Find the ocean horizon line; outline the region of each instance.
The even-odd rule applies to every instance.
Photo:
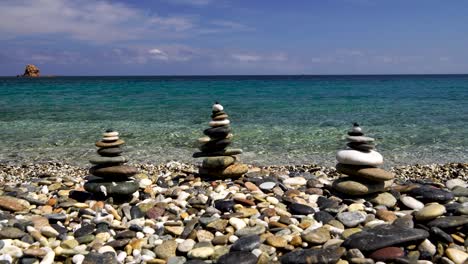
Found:
[[[370,76],[374,77],[383,76],[468,76],[468,73],[398,73],[378,74],[374,74],[370,73],[368,74],[174,74],[152,75],[56,75],[52,74],[46,75],[42,75],[38,78],[67,77],[133,77],[284,77],[331,77],[364,76]],[[20,75],[0,75],[0,78],[29,78],[33,79],[39,77],[24,77]]]

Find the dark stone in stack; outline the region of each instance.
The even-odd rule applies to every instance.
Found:
[[[242,153],[242,149],[226,149],[232,142],[233,135],[231,134],[230,121],[228,120],[228,116],[224,111],[224,107],[217,102],[213,105],[213,111],[211,117],[213,121],[209,122],[210,127],[203,132],[206,136],[198,139],[200,152],[193,153],[194,158],[205,157],[203,163],[198,172],[202,175],[221,178],[236,178],[241,176],[247,172],[248,168],[246,164],[237,163],[237,158],[234,156]]]
[[[89,171],[92,176],[89,176],[84,186],[85,190],[92,193],[97,197],[94,198],[102,198],[104,199],[112,197],[113,199],[124,200],[131,198],[132,194],[138,190],[139,186],[137,182],[131,178],[133,176],[139,172],[135,167],[124,165],[127,161],[127,158],[121,155],[123,151],[121,147],[125,142],[119,138],[119,133],[116,131],[108,130],[103,134],[103,138],[95,144],[99,149],[97,151],[98,155],[89,160],[94,166]]]

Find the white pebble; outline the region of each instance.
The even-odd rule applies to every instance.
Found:
[[[298,185],[303,186],[301,185],[306,185],[307,181],[305,178],[301,177],[291,177],[293,178],[288,178],[283,181],[284,184],[287,185]]]
[[[409,208],[416,210],[420,210],[420,209],[424,208],[424,204],[416,199],[410,196],[402,196],[401,195],[400,200],[403,204]]]
[[[99,247],[98,253],[101,253],[102,254],[106,252],[112,252],[116,253],[114,248],[113,248],[110,246],[104,246],[100,248]]]
[[[148,226],[145,226],[142,231],[146,234],[154,234],[155,232],[156,231],[152,228]]]
[[[85,257],[85,256],[81,254],[76,254],[78,255],[74,255],[72,258],[73,263],[76,264],[80,264],[84,261]]]
[[[59,234],[53,227],[49,226],[46,226],[42,227],[40,231],[42,235],[46,236],[47,237],[57,237]]]
[[[139,182],[139,187],[143,189],[144,189],[152,184],[152,181],[150,179],[146,178],[145,179],[141,179]]]
[[[269,203],[273,205],[277,205],[279,202],[279,200],[277,198],[269,196],[269,197],[266,198],[266,199]]]
[[[258,257],[262,254],[262,251],[259,249],[254,249],[253,251],[252,249],[252,254],[253,254]]]
[[[241,229],[246,227],[247,225],[243,220],[235,217],[233,217],[229,219],[229,223],[237,230]]]
[[[137,232],[136,235],[137,238],[140,239],[144,238],[146,236],[141,232]]]
[[[212,106],[212,110],[217,112],[222,111],[223,111],[224,107],[220,104],[215,104]]]
[[[53,264],[54,262],[55,256],[55,252],[53,250],[49,248],[48,252],[46,254],[43,258],[41,262],[39,263],[42,264]]]
[[[18,258],[22,257],[23,253],[21,249],[19,247],[13,246],[4,246],[1,250],[2,253],[5,254],[12,256],[14,258]]]
[[[233,235],[231,235],[228,240],[230,241],[228,242],[235,243],[239,238],[237,236]]]
[[[11,263],[13,262],[13,258],[9,255],[7,254],[3,254],[1,255],[0,256],[0,260],[8,261],[7,262],[7,263]]]
[[[117,260],[121,263],[125,263],[124,262],[127,256],[127,253],[124,251],[120,252],[117,256]]]

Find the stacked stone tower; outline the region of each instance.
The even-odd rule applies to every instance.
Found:
[[[338,163],[336,167],[337,171],[348,176],[336,180],[333,184],[333,188],[339,192],[350,195],[361,196],[372,194],[379,193],[387,189],[393,182],[394,175],[377,167],[383,164],[383,156],[375,150],[374,139],[370,137],[365,136],[360,126],[355,122],[346,139],[348,141],[346,149],[337,152],[336,157]]]
[[[128,161],[126,157],[122,156],[123,151],[121,147],[125,142],[119,138],[119,133],[116,131],[108,130],[103,134],[103,138],[95,144],[99,149],[97,150],[98,156],[91,158],[90,163],[95,164],[89,171],[92,176],[89,176],[87,181],[84,186],[85,190],[94,194],[98,197],[105,198],[113,197],[115,199],[122,199],[129,198],[139,187],[138,183],[133,179],[131,177],[137,174],[138,170],[131,166],[123,165]]]
[[[222,105],[217,102],[212,106],[212,119],[209,123],[210,128],[206,129],[203,133],[207,136],[201,138],[198,140],[200,152],[193,153],[194,158],[204,157],[203,163],[199,170],[199,174],[203,176],[207,176],[219,178],[236,178],[241,176],[248,171],[247,165],[236,162],[238,157],[234,156],[242,153],[242,149],[230,149],[226,148],[232,143],[233,134],[231,133],[230,122],[226,113]]]

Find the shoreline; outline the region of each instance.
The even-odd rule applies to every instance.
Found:
[[[395,174],[396,180],[431,180],[438,183],[452,179],[458,178],[462,180],[468,181],[468,163],[454,162],[449,163],[440,163],[399,165],[390,167],[390,171]],[[66,174],[72,177],[83,177],[87,176],[90,165],[84,166],[54,161],[43,161],[41,162],[13,163],[9,162],[0,162],[0,183],[4,180],[8,180],[9,176],[16,176],[23,180],[28,176],[35,177],[42,175],[51,175],[58,176],[62,174]],[[259,166],[248,164],[249,168],[249,173],[259,172],[266,173],[299,173],[304,172],[313,173],[319,171],[334,179],[341,175],[336,170],[334,166],[324,166],[316,164],[301,164],[293,165],[289,164],[279,165],[271,165]],[[136,163],[128,162],[129,165],[139,168],[140,172],[148,175],[157,176],[161,171],[166,170],[170,171],[174,169],[190,173],[196,173],[201,162],[195,163],[189,163],[172,160],[164,163]]]

